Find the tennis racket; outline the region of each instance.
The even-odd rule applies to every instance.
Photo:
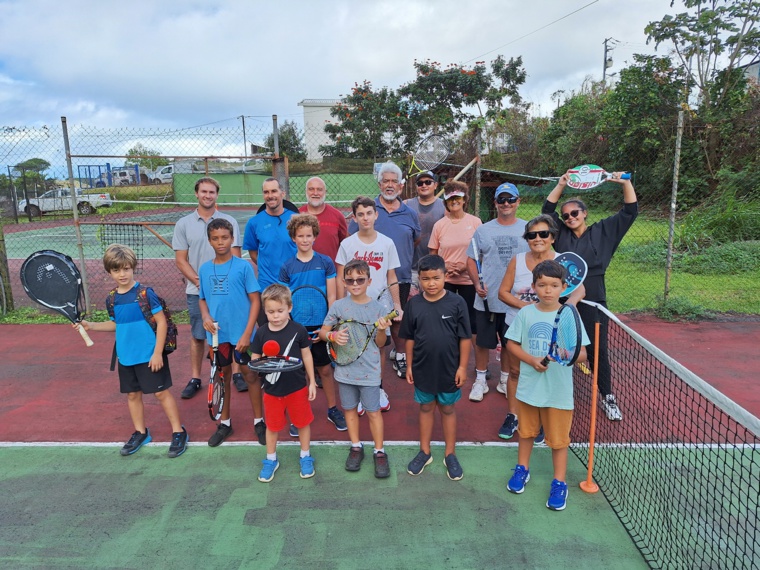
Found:
[[[568,170],[569,178],[567,185],[572,188],[578,190],[588,190],[594,188],[607,181],[614,178],[613,174],[606,171],[599,166],[591,164],[586,164]],[[625,172],[621,175],[620,179],[630,179],[630,173]]]
[[[344,346],[328,340],[328,353],[332,361],[339,365],[347,365],[357,360],[366,350],[373,339],[378,326],[378,321],[373,324],[369,324],[349,319],[338,323],[333,327],[332,331],[345,331],[348,336],[348,341]],[[389,320],[398,316],[397,310],[393,310],[384,317]]]
[[[292,291],[292,304],[291,317],[293,321],[300,324],[312,332],[309,333],[312,341],[318,340],[317,334],[323,323],[328,311],[328,299],[324,292],[316,286],[308,285],[302,285]]]
[[[397,314],[402,314],[409,299],[419,294],[420,290],[418,285],[412,281],[408,280],[401,280],[386,286],[380,293],[377,298],[378,301],[386,312],[390,313],[395,310]]]
[[[562,297],[566,297],[573,293],[585,280],[587,273],[587,265],[584,259],[577,254],[572,252],[567,252],[559,254],[554,260],[564,266],[567,272],[566,277],[567,289],[562,293]]]
[[[85,314],[83,288],[81,275],[77,267],[69,256],[52,250],[42,250],[34,253],[27,258],[22,265],[20,272],[20,278],[24,289],[28,296],[34,301],[61,314],[74,324],[79,324]],[[77,329],[88,347],[94,344],[87,332],[81,325]]]
[[[479,284],[481,288],[484,288],[484,283],[481,263],[482,259],[478,246],[476,236],[475,238],[474,234],[471,240],[471,244],[473,249],[474,259],[476,264]],[[489,322],[493,322],[494,316],[490,311],[488,304],[487,297],[484,297],[483,300],[484,307],[484,311],[489,314]]]
[[[432,171],[443,163],[450,154],[450,147],[446,138],[441,135],[434,134],[427,137],[420,142],[412,157],[412,161],[409,169],[408,176],[412,176],[427,171]]]
[[[303,367],[303,361],[298,358],[280,354],[280,347],[279,343],[273,340],[268,340],[262,345],[263,356],[259,358],[252,360],[248,363],[248,367],[254,371],[265,375],[265,379],[272,384],[276,383],[281,375],[275,373],[294,371]]]
[[[208,389],[208,404],[209,414],[212,420],[216,421],[220,419],[225,399],[225,392],[223,370],[218,364],[218,323],[214,322],[215,330],[212,334],[212,341],[209,354],[211,362],[211,366]]]
[[[555,318],[548,354],[541,362],[545,367],[551,361],[549,357],[563,366],[571,366],[576,362],[582,347],[582,328],[580,317],[576,308],[568,303],[560,307]]]

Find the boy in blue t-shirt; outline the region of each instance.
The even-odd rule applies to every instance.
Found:
[[[181,422],[176,402],[168,389],[173,385],[167,357],[163,350],[166,341],[167,323],[161,303],[152,289],[147,287],[147,296],[157,327],[155,333],[147,320],[137,299],[139,285],[134,278],[134,271],[137,261],[134,251],[124,245],[112,244],[107,249],[103,258],[104,268],[117,285],[113,300],[114,319],[103,322],[91,322],[84,320],[80,323],[85,330],[115,332],[120,391],[127,394],[129,411],[135,431],[119,453],[124,456],[133,454],[152,439],[144,419],[143,394],[155,394],[172,426],[172,438],[168,453],[171,458],[178,457],[186,450],[189,437]]]
[[[545,367],[541,361],[548,353],[555,317],[560,305],[559,300],[567,286],[565,268],[554,260],[547,260],[538,264],[533,271],[533,287],[539,302],[521,308],[507,332],[509,353],[520,360],[520,378],[517,391],[520,421],[518,428],[519,438],[518,461],[508,485],[508,491],[518,494],[523,492],[526,484],[530,479],[529,462],[535,438],[543,424],[546,444],[552,449],[554,477],[546,506],[552,510],[565,510],[568,491],[566,481],[567,459],[574,405],[573,392],[572,367],[550,362]],[[582,327],[582,347],[577,362],[583,362],[587,359],[585,346],[590,343]]]
[[[207,332],[207,341],[211,346],[215,323],[218,327],[218,352],[217,357],[223,373],[226,394],[230,394],[231,368],[233,359],[241,365],[240,369],[249,388],[248,393],[254,413],[254,430],[261,446],[266,444],[266,426],[263,419],[263,409],[261,385],[258,379],[246,365],[250,358],[248,351],[260,308],[259,285],[250,262],[232,255],[233,235],[233,225],[226,219],[220,218],[211,221],[207,227],[208,240],[215,252],[215,258],[203,264],[199,270],[199,304],[204,328]],[[218,446],[233,432],[230,415],[230,398],[226,397],[224,403],[219,425],[208,441],[209,446]]]

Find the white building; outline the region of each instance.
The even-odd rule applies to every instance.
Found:
[[[331,142],[328,136],[324,131],[324,125],[335,120],[330,114],[330,109],[337,104],[340,103],[340,99],[305,99],[297,104],[303,107],[304,141],[307,153],[307,160],[311,162],[322,162],[322,157],[318,149],[320,145],[328,144]]]

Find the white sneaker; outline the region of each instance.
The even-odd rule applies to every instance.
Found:
[[[497,392],[498,392],[505,395],[506,397],[507,391],[507,380],[503,380],[500,378],[496,388]]]
[[[395,361],[396,356],[396,352],[395,348],[392,348],[389,353],[389,358],[391,361]]]
[[[391,407],[387,393],[382,389],[380,391],[380,399],[379,397],[380,405],[380,411],[385,412],[389,411]]]
[[[482,401],[484,396],[489,390],[488,385],[484,382],[475,381],[472,388],[469,396],[469,400],[478,402]]]
[[[609,394],[601,398],[600,397],[600,402],[607,416],[610,421],[620,421],[623,419],[622,414],[616,402],[616,398],[613,394]]]
[[[364,415],[365,411],[363,407],[361,402],[360,401],[357,407],[357,413],[360,417]]]

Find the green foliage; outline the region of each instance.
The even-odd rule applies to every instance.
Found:
[[[654,308],[654,312],[656,316],[662,319],[670,321],[680,321],[684,320],[689,321],[701,320],[712,317],[712,313],[708,311],[703,307],[690,301],[690,300],[682,297],[670,296],[666,299],[659,296],[657,304]]]
[[[295,122],[286,120],[282,124],[278,126],[278,136],[279,154],[282,156],[287,156],[290,163],[302,162],[306,161],[307,155],[305,146],[303,133]],[[274,134],[269,134],[265,141],[265,146],[270,149],[274,150]]]
[[[50,163],[44,159],[38,158],[32,158],[15,165],[15,169],[19,171],[30,171],[38,173],[42,173],[50,168]]]
[[[127,151],[127,157],[125,161],[125,165],[136,164],[145,169],[153,171],[159,167],[169,164],[167,158],[162,158],[160,152],[148,148],[141,143],[137,143]]]
[[[68,320],[57,313],[40,310],[32,307],[21,307],[0,316],[0,324],[69,324]],[[172,311],[172,318],[176,324],[189,324],[189,315],[187,310],[181,311]],[[108,320],[108,315],[106,310],[98,310],[96,311],[88,312],[86,318],[96,322]]]
[[[696,251],[713,243],[724,244],[736,241],[755,240],[760,240],[760,201],[737,197],[735,186],[731,185],[724,188],[713,198],[697,209],[693,210],[685,216],[678,228],[677,237],[677,244],[679,249],[685,251]],[[729,176],[725,184],[731,184],[732,180]]]

